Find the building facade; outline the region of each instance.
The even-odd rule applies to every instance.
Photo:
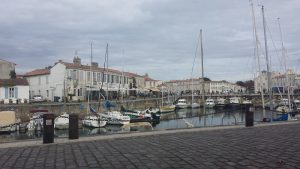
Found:
[[[14,103],[20,103],[29,102],[29,87],[28,83],[26,79],[1,79],[0,82],[0,102],[5,104]]]
[[[291,91],[298,89],[300,89],[300,74],[298,74],[294,71],[290,69],[285,73],[276,72],[272,72],[271,77],[271,85],[273,92],[281,93],[283,92],[287,92],[287,87],[289,87]],[[255,88],[255,92],[257,93],[262,91],[265,93],[269,91],[268,83],[267,72],[265,71],[264,70],[261,74],[254,79]]]
[[[202,94],[203,88],[204,86],[204,93],[209,94],[219,93],[220,94],[244,92],[246,91],[246,88],[226,81],[204,81],[204,80],[200,78],[196,78],[194,79],[178,80],[174,80],[166,82],[165,83],[166,87],[171,91],[174,93],[189,93],[193,92],[195,93]]]
[[[76,57],[73,59],[73,63],[64,62],[61,60],[53,65],[55,66],[48,69],[41,69],[32,71],[25,74],[24,76],[28,80],[30,88],[30,95],[31,97],[37,94],[48,100],[55,101],[64,97],[66,97],[71,100],[86,100],[89,95],[89,99],[96,100],[100,98],[112,98],[121,93],[125,95],[128,93],[129,87],[129,82],[128,77],[121,72],[117,70],[111,69],[106,69],[99,67],[97,63],[92,63],[92,65],[82,65],[80,57]]]

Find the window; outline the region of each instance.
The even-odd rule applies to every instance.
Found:
[[[108,73],[107,75],[107,83],[110,83],[110,77],[111,77]]]
[[[9,98],[14,98],[15,96],[15,88],[9,88]]]
[[[107,76],[107,75],[103,73],[104,79],[103,77],[104,81],[105,82],[106,82]]]
[[[87,72],[87,81],[90,81],[91,79],[91,72]]]
[[[83,78],[83,71],[80,70],[79,75],[79,80],[80,82]]]
[[[78,89],[77,90],[77,96],[82,96],[82,88]]]
[[[96,72],[93,72],[93,85],[96,85],[97,83],[97,79],[96,81],[97,75],[96,77]]]
[[[41,85],[41,77],[38,77],[38,84]]]
[[[111,75],[111,83],[114,83],[114,75]]]
[[[101,80],[101,73],[99,71],[97,74],[97,81],[100,82]]]
[[[49,97],[49,90],[46,90],[46,96]]]
[[[50,83],[49,82],[49,76],[46,76],[46,84]]]

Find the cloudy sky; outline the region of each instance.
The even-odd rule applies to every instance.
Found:
[[[90,43],[93,42],[93,56],[95,61],[103,66],[106,42],[109,44],[109,67],[141,74],[147,73],[155,79],[165,80],[190,78],[200,29],[203,29],[204,65],[204,75],[214,80],[225,80],[232,81],[252,79],[256,69],[254,53],[253,27],[249,0],[104,0],[2,0],[0,8],[0,58],[11,61],[17,64],[17,73],[22,73],[38,68],[43,68],[53,64],[60,59],[72,62],[76,49],[84,64],[90,64]],[[284,45],[287,51],[287,66],[300,72],[300,52],[299,48],[300,42],[300,0],[254,0],[254,7],[257,24],[258,35],[262,46],[259,53],[264,53],[264,47],[261,8],[258,4],[264,4],[266,14],[269,49],[273,70],[283,70],[281,55],[281,42],[277,18],[280,17]],[[201,76],[200,55],[198,50],[195,65],[194,76]],[[262,61],[262,70],[266,67],[265,62]],[[261,60],[265,60],[262,55]]]

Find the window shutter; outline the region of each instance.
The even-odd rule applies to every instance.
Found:
[[[5,91],[5,99],[8,99],[8,88],[6,86]]]
[[[15,98],[18,98],[18,87],[13,88],[15,89]]]

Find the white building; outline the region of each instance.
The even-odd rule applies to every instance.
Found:
[[[149,77],[147,73],[144,77],[145,85],[145,89],[149,90],[150,91],[160,91],[160,87],[158,86],[162,85],[162,81],[158,80],[155,80]]]
[[[28,102],[29,100],[29,87],[28,83],[26,79],[1,79],[0,82],[0,103],[3,103],[8,104],[9,102],[14,103],[21,103]]]
[[[50,69],[40,69],[29,72],[24,75],[29,82],[30,90],[30,96],[37,95],[42,95],[43,98],[54,101],[65,96],[73,100],[86,100],[88,92],[91,99],[97,99],[100,97],[116,97],[118,92],[122,92],[127,93],[129,88],[128,83],[128,77],[124,76],[121,72],[117,70],[100,68],[97,63],[92,63],[92,66],[86,65],[81,64],[81,60],[78,56],[73,59],[73,63],[64,62],[61,60],[53,65]],[[99,95],[100,88],[103,94],[99,96]]]
[[[272,90],[275,92],[280,92],[287,91],[287,86],[289,86],[291,90],[300,89],[300,75],[293,71],[293,70],[290,69],[286,71],[288,72],[286,73],[272,72],[271,79]],[[254,79],[255,89],[255,91],[256,93],[262,91],[267,92],[269,89],[268,84],[267,73],[268,72],[264,71],[259,76]]]
[[[194,93],[197,93],[201,94],[202,92],[202,86],[204,82],[204,92],[212,94],[213,93],[228,93],[233,92],[231,93],[245,92],[246,88],[241,86],[225,81],[205,81],[205,82],[200,78],[194,78],[196,79],[179,80],[175,80],[169,81],[165,83],[168,89],[173,92],[175,93],[188,92],[194,91]]]

